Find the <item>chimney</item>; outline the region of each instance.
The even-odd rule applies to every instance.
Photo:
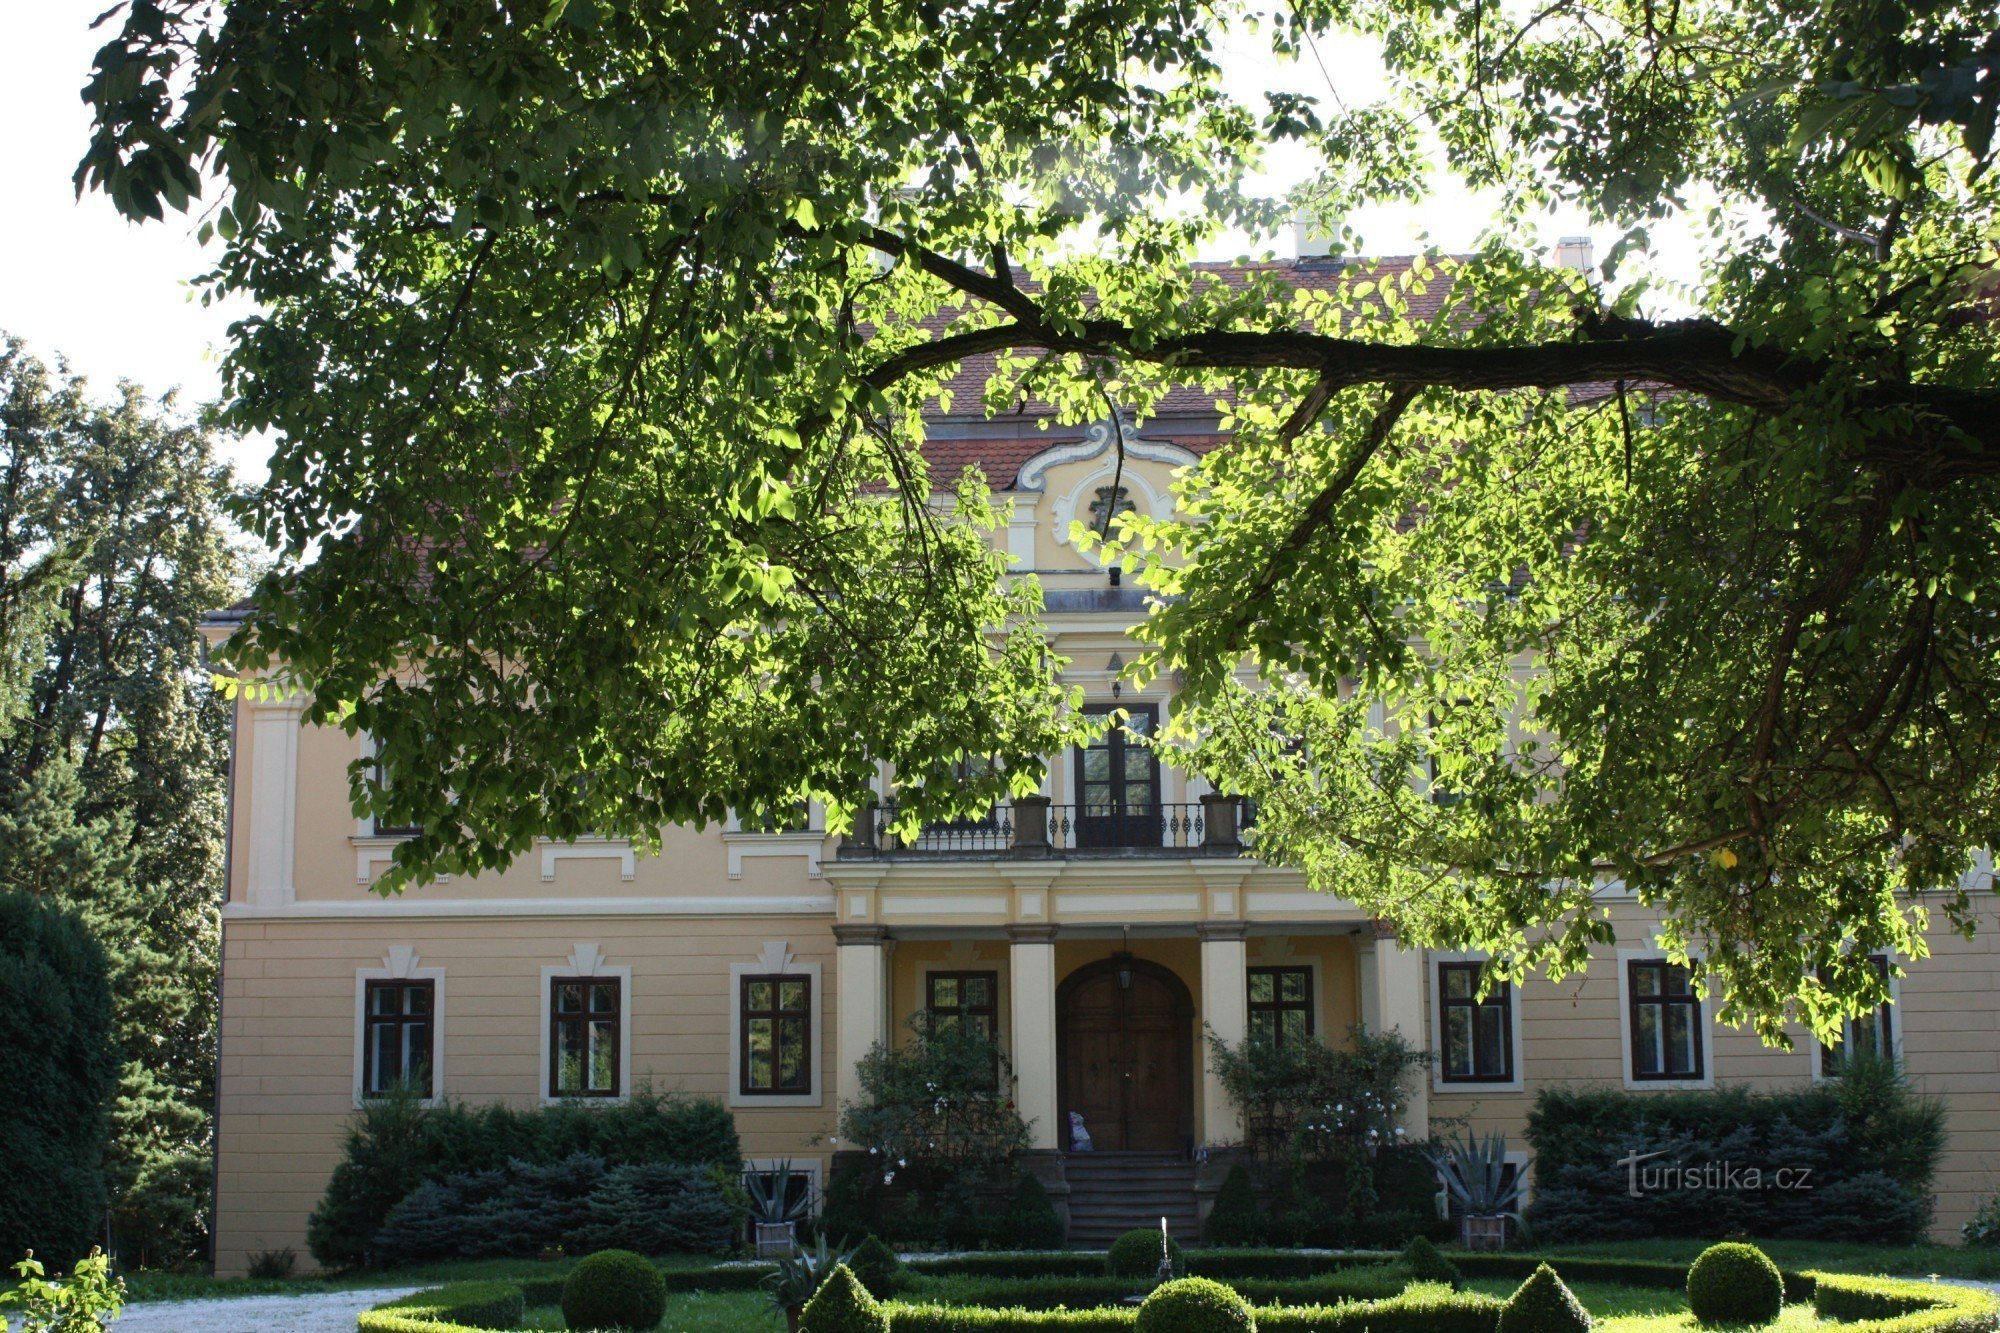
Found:
[[[1312,210],[1301,208],[1295,214],[1293,229],[1297,257],[1302,260],[1325,259],[1336,255],[1341,220],[1338,216],[1324,220]]]
[[[1557,266],[1588,274],[1594,268],[1594,246],[1592,238],[1588,235],[1562,237],[1557,242],[1554,256]]]

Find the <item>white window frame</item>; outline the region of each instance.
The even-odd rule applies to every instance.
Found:
[[[1705,1090],[1714,1088],[1716,1075],[1713,1046],[1716,998],[1712,988],[1708,995],[1698,996],[1701,1015],[1699,1030],[1703,1075],[1700,1079],[1639,1079],[1634,1077],[1634,1053],[1632,1043],[1632,1014],[1629,964],[1636,961],[1673,961],[1665,948],[1649,948],[1622,948],[1617,951],[1618,1019],[1621,1048],[1621,1076],[1625,1089],[1635,1091],[1658,1090]],[[1689,953],[1690,970],[1703,960],[1703,953]]]
[[[822,1185],[822,1160],[816,1157],[801,1158],[744,1158],[740,1180],[753,1175],[773,1175],[782,1167],[788,1165],[793,1174],[806,1176],[809,1203],[808,1216],[819,1216],[824,1200]]]
[[[1881,956],[1887,961],[1889,971],[1888,980],[1889,998],[1887,1003],[1892,1012],[1891,1055],[1900,1062],[1904,1053],[1904,1028],[1900,985],[1902,977],[1899,973],[1902,963],[1897,953],[1892,950],[1870,950],[1871,956]],[[1815,1034],[1803,1045],[1808,1049],[1812,1081],[1816,1084],[1836,1076],[1823,1072],[1822,1059],[1825,1047]],[[1853,1019],[1843,1018],[1843,1042],[1851,1041],[1851,1026]]]
[[[817,1107],[823,1106],[827,1042],[823,1019],[824,993],[821,963],[797,963],[783,941],[766,943],[763,956],[756,961],[733,963],[729,970],[727,1001],[730,1047],[726,1104],[733,1109]],[[810,1089],[803,1093],[775,1094],[744,1094],[743,1089],[742,981],[746,976],[800,976],[810,981],[811,1072]]]
[[[605,965],[601,951],[594,944],[579,944],[572,951],[569,962],[541,967],[540,974],[538,1061],[535,1073],[538,1103],[546,1107],[573,1101],[592,1104],[621,1103],[629,1099],[635,1061],[631,1041],[632,1016],[636,998],[632,982],[632,967]],[[615,1096],[564,1097],[550,1094],[550,1075],[553,984],[559,978],[616,979],[620,981],[619,1045],[619,1089]]]
[[[721,835],[726,849],[728,879],[735,880],[742,878],[745,857],[804,857],[807,861],[808,879],[822,879],[821,862],[827,835],[824,804],[816,800],[808,802],[808,826],[806,830],[767,832],[745,830],[737,813],[732,809],[729,813]]]
[[[1431,1048],[1438,1056],[1431,1064],[1432,1093],[1453,1096],[1475,1096],[1488,1093],[1519,1093],[1524,1091],[1526,1058],[1523,1038],[1522,989],[1520,984],[1511,982],[1510,1020],[1511,1078],[1505,1081],[1449,1081],[1444,1076],[1443,998],[1439,964],[1486,963],[1492,961],[1487,953],[1478,951],[1458,952],[1428,952],[1425,962]]]
[[[431,1033],[432,1037],[431,1070],[432,1095],[420,1101],[422,1106],[435,1107],[443,1103],[445,1092],[446,971],[443,967],[383,966],[356,969],[355,980],[352,1092],[353,1105],[357,1110],[378,1099],[367,1097],[365,1088],[366,1050],[366,997],[369,981],[430,981],[433,987]]]

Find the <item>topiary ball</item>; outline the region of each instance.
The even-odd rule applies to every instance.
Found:
[[[1114,1241],[1107,1255],[1108,1272],[1115,1277],[1141,1278],[1157,1276],[1160,1265],[1162,1231],[1150,1228],[1142,1228],[1127,1232]],[[1184,1271],[1179,1244],[1170,1238],[1167,1242],[1169,1258],[1175,1272]]]
[[[893,1293],[904,1267],[897,1255],[871,1232],[847,1258],[846,1265],[869,1293],[876,1298],[885,1298]]]
[[[1456,1290],[1463,1288],[1463,1276],[1459,1269],[1426,1237],[1419,1235],[1411,1240],[1402,1253],[1402,1260],[1409,1267],[1414,1281],[1444,1283]]]
[[[657,1327],[665,1314],[666,1292],[664,1280],[653,1264],[638,1254],[624,1250],[605,1250],[587,1256],[571,1271],[563,1287],[561,1306],[567,1328],[581,1330],[651,1330]]]
[[[888,1316],[846,1264],[836,1267],[801,1311],[798,1325],[799,1333],[887,1333],[889,1326]]]
[[[1256,1321],[1250,1306],[1235,1290],[1219,1282],[1204,1278],[1182,1278],[1158,1286],[1140,1305],[1134,1333],[1255,1333]]]
[[[1689,1308],[1702,1325],[1764,1325],[1777,1319],[1783,1307],[1783,1278],[1775,1263],[1756,1246],[1728,1241],[1706,1249],[1688,1270],[1686,1285]]]
[[[1548,1264],[1541,1264],[1503,1306],[1495,1333],[1587,1333],[1592,1327],[1591,1316]]]

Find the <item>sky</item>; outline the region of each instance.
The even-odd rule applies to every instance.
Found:
[[[101,195],[76,196],[70,179],[87,138],[90,120],[79,96],[101,37],[88,26],[111,0],[0,0],[0,123],[12,127],[0,154],[6,184],[0,210],[0,330],[26,340],[33,353],[50,362],[59,354],[107,393],[120,379],[131,379],[155,394],[176,386],[187,403],[211,400],[220,393],[219,363],[230,321],[249,311],[247,303],[205,308],[194,299],[187,279],[205,269],[194,216],[170,214],[163,223],[128,224]],[[1223,65],[1244,96],[1271,85],[1357,103],[1369,101],[1379,85],[1372,52],[1363,43],[1321,44],[1317,59],[1278,67],[1252,36],[1237,35],[1225,47]],[[1470,247],[1491,213],[1463,190],[1446,190],[1421,208],[1376,209],[1351,219],[1372,254],[1411,253],[1431,244],[1450,251]],[[1296,151],[1275,157],[1261,181],[1277,193],[1311,170],[1309,156]],[[224,452],[244,476],[261,477],[267,441],[229,441]],[[1550,217],[1543,242],[1589,231],[1581,218]],[[1247,236],[1220,241],[1213,257],[1244,253],[1254,247]],[[1254,246],[1290,253],[1289,236]]]

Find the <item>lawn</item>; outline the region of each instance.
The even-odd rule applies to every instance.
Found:
[[[1686,1308],[1685,1296],[1680,1291],[1588,1282],[1566,1284],[1593,1317],[1598,1333],[1696,1333],[1700,1328]],[[1835,1328],[1839,1325],[1819,1319],[1810,1305],[1789,1305],[1777,1322],[1759,1329],[1759,1333],[1804,1333],[1808,1330]],[[1505,1279],[1481,1279],[1467,1282],[1468,1289],[1503,1298],[1510,1296],[1520,1283]]]
[[[1937,1244],[1896,1247],[1866,1244],[1757,1238],[1752,1241],[1782,1268],[1796,1271],[1821,1270],[1867,1275],[1922,1277],[1933,1275],[2000,1281],[2000,1247],[1967,1247]],[[1714,1241],[1701,1239],[1648,1239],[1546,1247],[1522,1246],[1555,1259],[1563,1256],[1690,1263]]]
[[[659,1328],[676,1333],[778,1333],[785,1328],[785,1321],[762,1291],[678,1294],[669,1296],[665,1316]],[[565,1330],[565,1325],[559,1307],[542,1307],[528,1310],[520,1328],[530,1330]]]

